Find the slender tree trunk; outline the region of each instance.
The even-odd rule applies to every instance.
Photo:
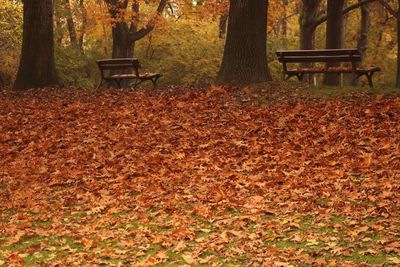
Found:
[[[24,12],[23,25],[23,34],[22,49],[19,67],[14,87],[15,90],[21,90],[38,87],[53,86],[58,84],[54,60],[54,44],[53,21],[53,0],[32,0],[28,1],[24,1],[23,14]]]
[[[362,5],[361,10],[360,31],[359,35],[357,47],[361,54],[362,62],[364,61],[366,53],[368,46],[368,36],[370,25],[370,13],[368,5]]]
[[[109,34],[107,32],[106,26],[104,22],[102,22],[102,27],[103,37],[102,41],[104,52],[104,53],[107,57],[109,54],[108,46],[109,42]]]
[[[342,12],[345,0],[328,0],[327,12],[327,19],[326,42],[326,49],[337,49],[342,48],[343,40],[342,41],[343,35],[343,19]],[[338,86],[340,83],[340,76],[337,74],[325,74],[323,84],[330,86]],[[329,63],[325,66],[330,67],[337,67],[341,65],[337,63]]]
[[[348,19],[348,13],[343,13],[342,16],[342,20],[341,41],[340,48],[344,48],[345,47],[346,35]],[[342,9],[347,6],[348,0],[344,0],[343,8]]]
[[[82,18],[82,25],[80,30],[79,41],[78,39],[78,44],[82,52],[83,51],[84,51],[83,47],[84,39],[86,33],[87,21],[87,11],[84,5],[84,0],[80,0],[79,5]]]
[[[282,0],[283,10],[284,11],[280,18],[281,32],[282,35],[285,39],[287,36],[287,25],[288,27],[287,18],[287,9],[289,2],[288,0]]]
[[[61,2],[61,0],[54,0],[55,24],[55,30],[56,44],[59,46],[61,46],[63,39],[64,36],[62,19]]]
[[[370,18],[369,9],[368,5],[363,5],[360,10],[361,12],[360,26],[359,37],[357,41],[357,47],[360,52],[361,56],[361,63],[357,63],[357,66],[361,65],[364,62],[368,45],[368,34],[370,26]],[[358,84],[358,79],[353,79],[352,85],[355,86]]]
[[[228,27],[227,37],[222,62],[217,79],[217,83],[246,83],[261,82],[271,80],[267,64],[267,33],[266,29],[267,23],[267,16],[268,0],[230,0]]]
[[[391,5],[391,3],[387,1],[383,0],[378,0],[381,4],[390,14],[391,15],[396,18],[397,24],[397,66],[396,83],[396,87],[400,89],[400,0],[397,1],[397,8]]]
[[[226,13],[222,14],[219,20],[219,38],[224,38],[226,33],[226,29],[228,17],[228,15],[229,14]]]
[[[70,42],[72,46],[78,47],[78,41],[75,24],[72,14],[70,0],[64,0],[63,2],[65,13],[66,20],[67,22],[67,26],[70,38]]]

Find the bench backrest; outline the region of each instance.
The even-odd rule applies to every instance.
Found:
[[[115,59],[104,59],[98,60],[96,61],[100,70],[102,76],[104,79],[104,71],[108,70],[112,71],[119,70],[133,70],[135,73],[135,75],[139,76],[139,70],[141,67],[140,63],[139,63],[138,59],[134,58],[117,58]]]
[[[324,50],[285,50],[287,51],[281,50],[276,52],[279,62],[284,63],[302,63],[325,62],[357,62],[361,61],[361,56],[360,52],[356,49],[328,49]]]

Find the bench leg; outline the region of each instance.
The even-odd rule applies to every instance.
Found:
[[[288,75],[290,74],[284,74],[284,79],[285,81],[290,79],[291,77],[296,76],[297,78],[297,75],[292,74]]]
[[[296,75],[299,81],[302,82],[303,80],[304,74],[300,74]]]
[[[135,79],[134,86],[133,84],[133,89],[134,89],[144,81],[145,80],[139,79]]]
[[[368,79],[368,81],[370,88],[374,88],[372,77],[373,73],[369,73],[371,74],[366,74],[366,75]]]
[[[160,77],[156,77],[152,79],[151,80],[151,81],[153,85],[153,89],[155,89],[157,86],[157,81],[159,78]]]
[[[370,88],[374,88],[373,81],[372,79],[373,73],[361,73],[363,74],[358,74],[353,76],[352,84],[356,84],[356,82],[360,77],[365,75],[367,77],[368,83],[370,87]]]
[[[121,87],[121,81],[123,80],[117,79],[114,80],[120,90]]]
[[[353,86],[357,86],[358,84],[357,82],[359,77],[360,77],[358,74],[353,72],[352,75],[352,80],[351,85]]]
[[[133,84],[133,89],[135,89],[138,84],[138,79],[135,79],[134,83]]]
[[[101,79],[100,82],[99,82],[97,87],[96,88],[97,91],[103,84],[103,81],[105,80]]]

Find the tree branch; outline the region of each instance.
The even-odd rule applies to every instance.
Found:
[[[382,2],[380,1],[384,2],[386,0],[364,0],[360,1],[351,5],[350,5],[344,9],[343,8],[342,15],[343,15],[348,13],[355,9],[356,9],[366,4],[371,3],[377,1]],[[316,19],[315,20],[313,24],[314,27],[317,27],[323,23],[327,20],[327,14],[323,14],[325,15],[322,15]]]
[[[399,13],[388,3],[384,0],[378,0],[381,5],[388,10],[389,13],[398,19],[400,18]]]
[[[156,13],[155,17],[148,22],[145,28],[142,28],[136,32],[131,33],[130,37],[133,42],[143,38],[144,37],[151,32],[154,28],[156,23],[156,19],[161,15],[165,7],[168,3],[170,1],[166,0],[161,0],[156,11]]]

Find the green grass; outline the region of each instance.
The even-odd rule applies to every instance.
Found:
[[[280,235],[276,235],[274,231],[268,230],[271,239],[264,240],[265,247],[273,247],[284,253],[289,249],[300,251],[301,254],[322,256],[326,259],[371,265],[387,263],[388,258],[398,257],[398,255],[387,254],[383,251],[378,251],[374,254],[370,254],[367,250],[376,246],[384,237],[380,234],[369,230],[356,236],[353,241],[358,245],[352,248],[349,255],[333,254],[332,248],[341,248],[343,252],[348,250],[350,239],[344,239],[348,231],[352,230],[352,226],[348,226],[349,219],[334,214],[322,221],[313,215],[291,214],[289,221],[272,216],[260,216],[250,220],[243,220],[239,229],[250,234],[260,229],[259,223],[272,221],[279,222],[283,230]],[[96,247],[88,250],[79,238],[68,236],[26,236],[15,244],[7,246],[2,245],[7,240],[7,236],[0,239],[0,262],[5,261],[4,252],[16,251],[21,255],[25,266],[32,266],[45,265],[55,260],[62,260],[69,257],[75,253],[93,253],[89,251],[114,250],[122,250],[127,249],[119,244],[118,237],[97,242]],[[206,243],[214,239],[226,229],[216,226],[214,222],[206,221],[200,216],[193,215],[193,219],[198,222],[189,228],[195,235],[194,239],[185,241],[186,245],[184,249],[178,252],[169,247],[165,247],[160,243],[152,243],[142,244],[143,255],[136,259],[141,263],[153,257],[157,257],[158,253],[165,253],[167,258],[156,266],[177,266],[187,264],[184,258],[185,253],[192,253],[193,249],[200,243]],[[210,262],[221,266],[246,266],[252,259],[245,253],[233,252],[238,248],[242,248],[241,238],[233,237],[222,251],[234,253],[235,257],[225,257],[221,254],[213,251],[203,251],[199,256],[198,261],[209,258],[206,264],[193,264],[193,266],[209,266]],[[150,214],[155,223],[146,225],[135,219],[112,228],[133,231],[149,231],[158,235],[169,235],[175,229],[168,224],[164,225],[158,224],[160,218],[152,215],[157,212],[153,210]],[[99,266],[122,266],[127,263],[121,259],[98,254]],[[79,220],[74,224],[79,224],[85,213],[65,213],[68,219],[74,218]],[[242,211],[234,209],[230,211],[232,218],[240,219],[241,216],[247,216]],[[37,220],[32,223],[35,227],[49,227],[50,221]],[[323,240],[328,236],[336,239],[334,247],[330,248],[328,240]],[[370,223],[377,223],[377,220],[371,221],[366,218],[363,225]],[[100,238],[95,235],[90,237],[94,241]],[[334,225],[341,225],[341,230],[335,229]],[[170,222],[171,218],[167,217],[163,221]],[[120,217],[129,217],[129,212]],[[298,225],[295,227],[289,226],[292,224]],[[135,252],[131,248],[129,253]],[[31,216],[37,217],[38,213]]]
[[[400,94],[400,89],[392,87],[380,86],[374,87],[376,88],[371,88],[367,86],[363,87],[359,86],[351,86],[333,87],[318,85],[320,86],[310,86],[300,92],[306,95],[311,95],[319,97],[336,97],[345,96],[350,94],[365,93],[376,95],[383,95]]]

